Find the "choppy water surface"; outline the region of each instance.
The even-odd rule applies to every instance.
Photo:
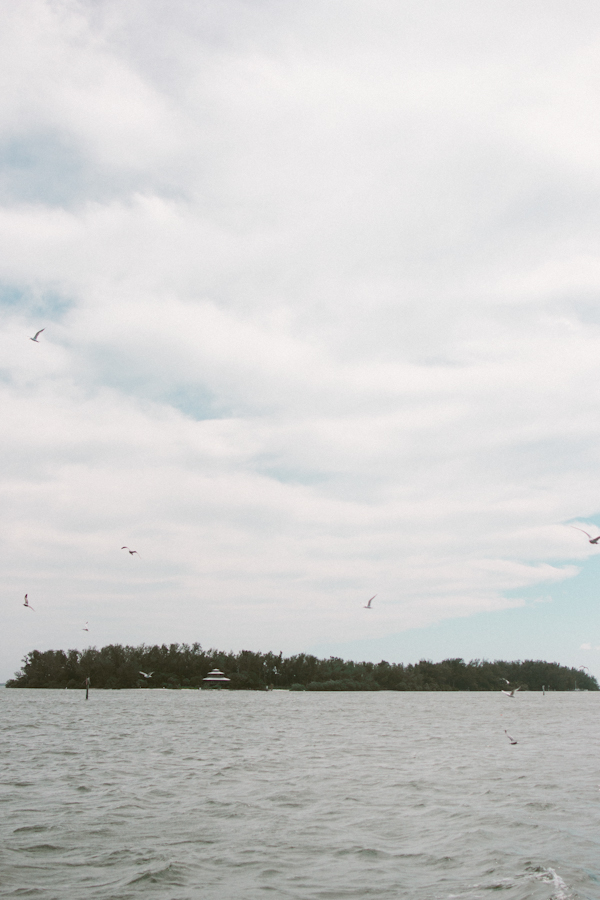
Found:
[[[0,690],[2,760],[0,822],[1,896],[47,898],[159,898],[163,900],[254,900],[258,898],[416,898],[488,898],[497,890],[505,900],[600,898],[600,693],[520,694],[512,700],[499,693],[264,693],[213,691],[92,691],[88,702],[81,691]],[[505,727],[519,742],[512,747],[504,735]]]

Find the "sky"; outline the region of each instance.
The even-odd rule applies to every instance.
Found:
[[[0,512],[1,680],[11,677],[29,650],[198,641],[206,649],[300,652],[407,663],[424,658],[547,659],[600,674],[600,549],[571,525],[600,534],[600,8],[591,1],[438,0],[95,0],[0,0]]]

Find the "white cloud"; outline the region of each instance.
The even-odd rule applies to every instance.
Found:
[[[6,11],[0,120],[24,156],[6,165],[34,172],[43,131],[68,149],[39,181],[69,179],[68,153],[79,172],[64,202],[8,192],[0,216],[0,282],[22,299],[2,307],[2,475],[5,594],[9,610],[20,592],[38,596],[40,631],[10,612],[11,644],[28,649],[32,640],[69,641],[61,621],[91,620],[93,641],[197,639],[215,644],[296,649],[332,635],[343,641],[523,603],[514,594],[572,578],[593,547],[562,522],[593,520],[600,483],[597,467],[600,319],[594,303],[599,282],[595,98],[588,86],[597,77],[600,17],[586,6],[482,11],[480,4],[365,4],[307,4],[302,11],[261,3],[200,7],[155,3],[54,3],[30,0]],[[367,622],[353,611],[377,589],[378,610]],[[141,561],[119,554],[122,542],[139,548]],[[39,346],[26,337],[46,325]],[[38,149],[29,159],[23,151],[30,139]]]

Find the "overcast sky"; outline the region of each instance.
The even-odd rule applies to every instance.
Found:
[[[19,0],[0,0],[0,312],[2,679],[11,676],[27,650],[197,640],[206,648],[269,650],[409,662],[425,657],[546,658],[600,672],[600,550],[570,524],[600,534],[600,10],[596,2],[441,0]],[[21,606],[26,591],[35,613]],[[372,612],[362,606],[376,592]]]

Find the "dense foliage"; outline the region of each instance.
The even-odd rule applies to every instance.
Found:
[[[32,651],[24,657],[22,669],[5,686],[17,688],[82,688],[89,677],[92,687],[110,689],[135,688],[197,688],[211,669],[220,668],[230,679],[230,688],[260,690],[270,686],[295,690],[312,690],[493,691],[509,686],[532,690],[593,690],[599,689],[596,679],[580,670],[542,661],[527,660],[514,662],[448,659],[438,663],[423,660],[414,665],[346,661],[340,658],[319,659],[311,655],[301,654],[286,658],[272,653],[265,654],[244,650],[236,654],[204,649],[196,643],[138,647],[111,645],[99,649]],[[152,673],[150,678],[143,677],[142,672]]]

